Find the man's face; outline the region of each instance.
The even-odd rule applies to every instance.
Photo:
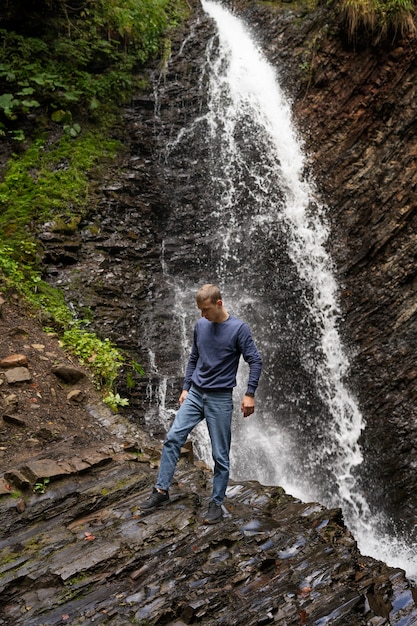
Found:
[[[220,318],[222,310],[222,300],[217,300],[214,304],[209,298],[197,304],[197,306],[201,312],[201,316],[212,322],[216,322]]]

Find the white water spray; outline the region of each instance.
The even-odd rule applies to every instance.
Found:
[[[269,179],[278,181],[284,193],[281,215],[276,217],[286,221],[289,226],[287,231],[290,238],[288,250],[302,279],[311,288],[312,297],[307,303],[319,333],[320,349],[323,356],[314,366],[317,370],[317,381],[323,400],[329,407],[333,420],[330,424],[334,431],[331,438],[339,466],[336,471],[340,496],[348,502],[356,513],[368,513],[366,502],[353,491],[352,468],[361,463],[362,455],[357,442],[363,426],[361,415],[343,383],[348,364],[342,348],[336,326],[338,310],[336,297],[337,287],[329,258],[324,247],[327,236],[322,208],[316,201],[312,210],[313,191],[303,178],[304,158],[292,126],[289,107],[278,86],[274,70],[266,61],[239,20],[216,3],[203,1],[203,7],[216,20],[220,41],[220,52],[214,65],[212,75],[209,123],[214,137],[218,131],[221,120],[223,163],[227,164],[222,183],[228,191],[222,195],[222,211],[234,206],[234,187],[228,183],[236,176],[230,170],[244,166],[234,145],[235,128],[243,111],[251,118],[253,124],[264,132],[271,152],[269,156]],[[264,203],[263,215],[276,214],[276,207],[270,205],[268,198],[257,193],[257,187],[266,180],[253,181],[253,193],[257,194],[258,205]],[[224,104],[225,84],[228,98],[226,108]],[[228,230],[233,232],[229,221]]]
[[[324,210],[315,197],[314,189],[303,177],[305,163],[300,143],[293,128],[289,106],[278,85],[275,71],[265,59],[241,21],[215,2],[203,0],[203,9],[217,22],[219,50],[209,49],[211,68],[209,110],[206,118],[218,165],[212,175],[215,186],[219,189],[216,211],[220,221],[219,232],[222,249],[220,275],[226,283],[232,281],[230,266],[234,261],[236,247],[243,241],[242,226],[235,211],[243,180],[251,182],[246,192],[255,202],[257,209],[244,226],[255,234],[257,229],[270,229],[278,224],[286,231],[288,252],[308,293],[302,300],[313,321],[316,340],[316,359],[306,354],[304,366],[315,370],[317,393],[330,414],[322,446],[316,448],[315,463],[331,466],[332,481],[325,505],[343,507],[346,521],[354,533],[363,552],[404,568],[410,577],[417,576],[415,560],[409,549],[398,540],[379,536],[378,520],[372,517],[366,500],[360,491],[355,474],[363,459],[358,442],[364,423],[355,401],[345,384],[349,364],[338,334],[339,310],[337,302],[338,289],[333,273],[333,267],[325,248],[327,233]],[[318,490],[307,481],[297,483],[299,494],[295,493],[289,474],[291,462],[285,453],[292,443],[279,433],[279,423],[268,432],[255,432],[255,422],[247,422],[244,438],[256,441],[262,452],[262,466],[252,467],[251,477],[267,483],[277,479],[288,491],[305,499],[315,498]],[[248,127],[248,119],[262,145],[262,169],[255,158],[249,162],[244,153],[236,147],[236,136]],[[281,193],[277,196],[274,191],[278,186]],[[239,313],[238,298],[235,306]]]
[[[175,414],[174,410],[167,407],[167,386],[168,382],[166,377],[161,376],[156,365],[155,355],[153,351],[149,348],[148,353],[150,372],[156,378],[160,381],[155,389],[151,381],[148,382],[146,393],[147,400],[152,404],[157,407],[159,423],[165,426],[167,431],[171,422]],[[152,435],[152,428],[147,415],[145,415],[145,420],[148,424],[148,430]]]

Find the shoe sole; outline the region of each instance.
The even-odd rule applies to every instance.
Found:
[[[139,505],[139,509],[142,511],[150,511],[154,510],[158,508],[165,508],[169,503],[170,505],[170,501],[166,501],[161,503],[150,507],[141,507],[141,505]]]
[[[203,519],[203,522],[206,524],[212,525],[218,523],[223,520],[223,516],[213,520]]]

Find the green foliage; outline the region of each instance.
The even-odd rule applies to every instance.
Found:
[[[45,493],[50,482],[50,478],[44,478],[42,479],[37,481],[34,486],[33,488],[33,492],[40,494],[44,494]]]
[[[0,231],[5,235],[8,242],[12,239],[27,239],[29,228],[35,234],[35,224],[53,218],[57,213],[70,215],[85,213],[88,204],[89,182],[89,173],[97,163],[115,156],[118,145],[115,141],[104,140],[98,132],[90,132],[82,135],[75,142],[65,135],[59,143],[53,146],[48,146],[43,138],[34,141],[24,154],[17,155],[9,161],[4,174],[3,180],[0,184]],[[33,254],[31,260],[35,260]]]
[[[9,3],[2,21],[0,55],[0,135],[25,143],[27,130],[62,127],[63,135],[57,143],[45,135],[34,140],[10,160],[0,182],[0,282],[7,288],[17,290],[48,325],[63,332],[63,345],[93,369],[98,386],[107,390],[107,402],[115,411],[127,401],[111,390],[124,358],[108,340],[101,340],[75,322],[62,293],[42,280],[42,249],[37,238],[45,221],[52,232],[65,232],[76,229],[80,220],[92,204],[90,184],[92,169],[115,155],[119,146],[102,132],[112,123],[114,111],[144,82],[140,77],[140,66],[159,52],[162,41],[165,63],[170,53],[169,32],[189,11],[186,0],[87,0],[74,6],[65,0],[40,0],[25,7],[24,15],[15,16],[13,3]],[[132,372],[144,374],[139,364],[129,363],[128,386],[134,386]],[[22,24],[22,33],[7,27],[7,20]],[[96,124],[98,129],[91,132],[91,124]]]
[[[32,309],[38,311],[44,322],[65,330],[63,342],[67,348],[91,367],[99,387],[110,388],[124,359],[108,340],[101,341],[94,333],[87,333],[76,325],[61,291],[52,287],[42,280],[41,251],[36,236],[41,224],[48,219],[50,229],[63,233],[74,232],[81,218],[91,204],[89,193],[89,175],[93,167],[103,160],[114,157],[118,146],[117,142],[104,140],[99,132],[81,135],[75,142],[64,135],[57,145],[47,147],[42,139],[33,142],[26,152],[10,160],[0,187],[0,275],[5,286],[19,292]]]
[[[115,393],[111,391],[103,398],[104,403],[108,405],[113,411],[117,412],[120,406],[128,406],[129,402],[127,398],[122,398],[119,393]]]
[[[13,122],[18,123],[30,113],[39,109],[47,111],[53,121],[59,123],[64,120],[64,130],[71,136],[78,136],[82,124],[75,118],[87,114],[93,118],[99,116],[103,119],[111,111],[125,101],[140,84],[140,66],[158,53],[163,39],[169,28],[176,25],[184,15],[186,3],[182,0],[92,0],[87,1],[75,9],[65,2],[56,2],[53,13],[49,10],[44,15],[40,6],[28,10],[27,19],[33,36],[29,37],[5,28],[0,30],[0,134],[11,136],[20,140],[24,139],[23,131],[14,127]]]
[[[42,250],[36,238],[40,227],[46,220],[53,221],[57,231],[63,228],[62,224],[73,225],[77,224],[91,202],[89,195],[89,172],[100,162],[115,156],[118,143],[104,140],[99,133],[87,133],[74,141],[65,135],[57,145],[48,147],[43,139],[37,140],[22,154],[11,159],[6,168],[0,187],[0,272],[7,287],[17,289],[33,307],[42,311],[43,316],[62,327],[67,326],[72,317],[64,302],[63,294],[42,281]]]
[[[47,320],[61,327],[65,326],[72,321],[72,315],[65,302],[63,293],[53,288],[42,280],[40,270],[34,269],[32,265],[22,261],[22,250],[30,249],[31,253],[35,245],[31,242],[22,240],[16,242],[13,247],[0,240],[0,276],[6,288],[13,288],[23,296],[32,309],[38,310],[45,321]]]
[[[109,339],[100,340],[95,333],[89,332],[77,327],[65,331],[61,340],[61,345],[76,355],[81,362],[89,366],[92,370],[99,387],[111,388],[117,376],[119,368],[124,364],[124,358],[120,353],[111,343]]]
[[[88,10],[84,10],[86,22],[92,28],[101,27],[102,31],[107,31],[107,35],[110,40],[117,40],[123,44],[123,49],[126,54],[130,46],[135,49],[137,58],[142,62],[155,55],[158,51],[161,34],[168,28],[169,20],[170,0],[160,0],[156,2],[152,0],[124,0],[123,4],[113,2],[109,0],[101,0],[92,20],[89,20],[90,14]]]
[[[131,368],[140,376],[144,376],[145,374],[145,372],[141,365],[135,361],[131,361],[130,364]]]
[[[135,387],[131,372],[135,372],[141,376],[145,374],[143,367],[133,360],[126,363],[125,358],[113,344],[107,339],[100,339],[96,334],[81,327],[81,323],[73,322],[71,327],[64,332],[60,341],[62,346],[77,357],[81,362],[89,367],[92,371],[98,388],[102,389],[105,393],[103,400],[116,413],[120,407],[129,406],[129,400],[121,397],[113,388],[121,366],[128,368],[127,376],[129,388]]]

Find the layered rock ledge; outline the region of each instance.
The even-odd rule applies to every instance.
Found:
[[[329,510],[316,503],[305,503],[291,497],[278,487],[265,487],[256,482],[230,483],[223,521],[214,526],[204,525],[199,517],[207,503],[211,471],[190,461],[190,451],[184,450],[168,506],[143,514],[137,504],[147,495],[153,483],[159,454],[159,448],[129,445],[85,450],[72,458],[56,448],[52,458],[44,455],[9,471],[2,481],[10,490],[0,501],[0,595],[0,625],[52,626],[64,624],[172,624],[239,625],[259,624],[381,626],[391,624],[411,625],[417,623],[417,591],[406,579],[403,572],[360,554],[353,535],[345,528],[340,509]],[[25,497],[16,493],[16,477],[26,476]],[[44,488],[33,494],[33,489],[43,484]]]

